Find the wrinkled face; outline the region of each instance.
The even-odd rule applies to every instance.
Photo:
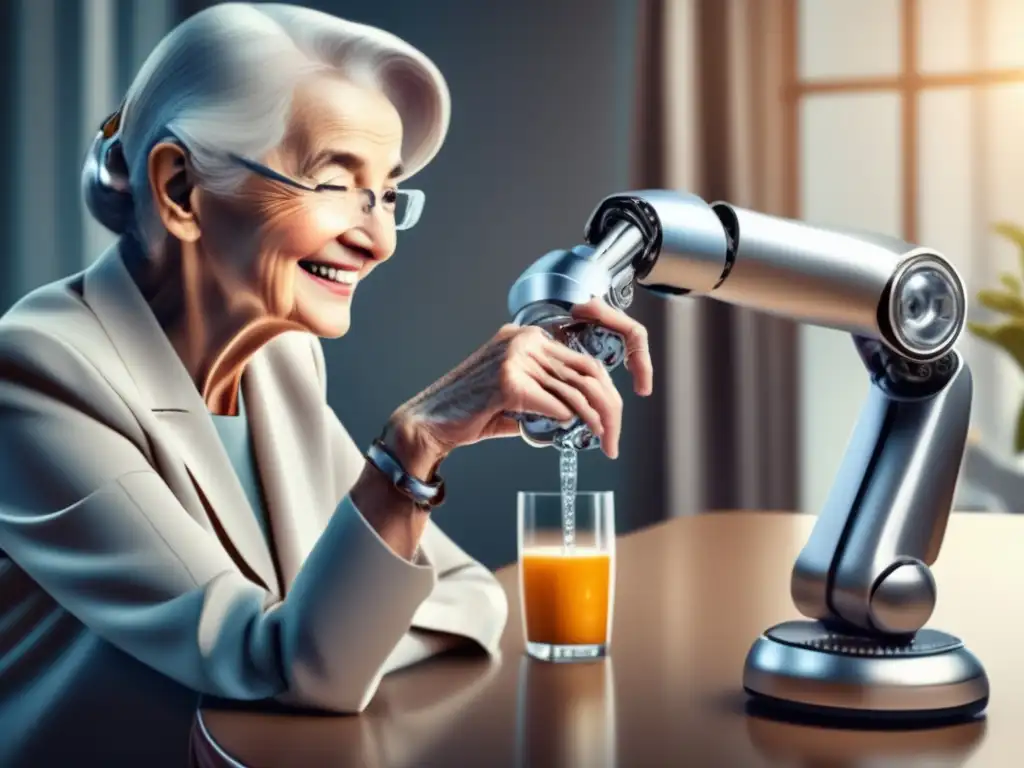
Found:
[[[338,337],[349,331],[351,304],[360,282],[395,251],[396,235],[394,216],[378,204],[370,210],[362,193],[307,192],[253,173],[236,196],[226,200],[205,196],[202,207],[202,240],[219,273],[238,288],[230,292],[232,302],[255,302],[268,319],[284,321],[322,337]],[[311,188],[323,184],[375,191],[378,201],[395,188],[401,172],[402,124],[397,110],[380,91],[359,86],[330,75],[319,75],[302,84],[296,92],[289,125],[281,145],[263,158],[250,158]]]

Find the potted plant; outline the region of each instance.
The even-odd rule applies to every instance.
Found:
[[[996,322],[987,323],[967,322],[969,333],[982,340],[998,347],[1011,356],[1018,366],[1024,371],[1024,283],[1020,277],[1004,272],[999,277],[1001,287],[980,290],[976,296],[980,304],[1004,318]],[[1024,273],[1024,228],[1008,223],[999,223],[994,226],[994,231],[1015,243],[1020,251],[1022,273]],[[1013,451],[1016,456],[1024,452],[1024,402],[1016,416]]]
[[[1004,273],[999,276],[999,287],[979,290],[977,301],[1000,318],[990,323],[968,322],[966,327],[974,337],[1000,348],[1013,359],[1018,367],[1024,370],[1024,279],[1014,274]],[[973,432],[969,438],[964,465],[964,480],[990,499],[988,506],[1007,512],[1024,512],[1024,476],[1019,463],[1002,460],[987,449]],[[994,225],[994,231],[1015,244],[1020,252],[1021,275],[1024,275],[1024,227],[1005,222]],[[1024,401],[1016,414],[1012,452],[1015,457],[1024,454]]]

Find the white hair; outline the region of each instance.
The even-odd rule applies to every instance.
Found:
[[[433,159],[444,141],[450,118],[450,96],[446,82],[437,67],[420,51],[391,33],[300,6],[230,2],[212,6],[192,16],[169,32],[146,60],[129,89],[118,118],[96,137],[83,171],[83,195],[94,218],[117,234],[131,231],[148,241],[156,225],[148,171],[148,154],[159,141],[176,138],[189,153],[194,168],[210,191],[228,195],[237,189],[247,171],[231,161],[230,154],[259,159],[283,140],[296,87],[305,76],[331,70],[354,82],[379,88],[396,107],[403,125],[403,162],[407,179]]]

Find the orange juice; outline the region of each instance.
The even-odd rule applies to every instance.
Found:
[[[585,645],[606,643],[610,603],[611,557],[609,553],[580,547],[566,553],[559,547],[544,547],[524,551],[521,559],[522,593],[528,642],[555,645]]]

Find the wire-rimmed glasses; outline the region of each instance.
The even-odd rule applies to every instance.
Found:
[[[422,190],[408,189],[389,189],[380,194],[369,188],[353,188],[345,186],[329,184],[319,184],[312,186],[291,178],[257,162],[244,157],[232,154],[232,160],[254,173],[270,180],[308,192],[335,197],[344,204],[356,205],[362,197],[362,210],[368,212],[377,206],[394,220],[396,230],[408,230],[419,221],[425,202],[425,194]]]

